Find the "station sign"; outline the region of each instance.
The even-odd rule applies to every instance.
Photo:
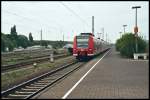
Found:
[[[134,32],[137,33],[138,31],[138,27],[136,25],[134,28]]]

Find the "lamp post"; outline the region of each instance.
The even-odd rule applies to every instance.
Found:
[[[92,16],[92,33],[94,36],[94,16]]]
[[[136,49],[136,53],[138,53],[138,42],[137,44],[138,40],[137,42],[138,33],[137,35],[138,31],[137,22],[137,8],[141,8],[141,6],[134,6],[131,8],[136,10],[135,15],[135,25],[134,29],[135,35]]]
[[[119,32],[120,36],[121,39],[121,33],[123,32]]]
[[[128,25],[123,25],[124,29],[124,35],[125,33],[125,27]]]

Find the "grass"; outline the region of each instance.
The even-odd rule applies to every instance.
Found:
[[[34,70],[33,68],[29,68],[31,69],[19,70],[20,71],[17,70],[10,73],[3,74],[1,77],[1,81],[2,87],[4,87],[8,86],[13,83],[17,80],[18,80],[22,78],[31,74]]]
[[[1,62],[2,60],[2,65],[8,65],[18,63],[16,62],[26,61],[33,58],[34,57],[40,56],[35,53],[33,54],[24,54],[14,55],[16,56],[11,55],[8,57],[2,57],[2,58]],[[48,55],[44,53],[39,55],[43,56],[41,55]],[[61,51],[60,54],[62,53]],[[67,52],[67,54],[68,54],[68,53]]]
[[[42,71],[45,71],[51,69],[51,68],[61,64],[63,61],[63,63],[66,62],[64,58],[56,60],[55,61],[54,63],[47,62],[39,64],[38,63],[36,68],[32,66],[30,67],[17,70],[8,72],[8,73],[1,74],[1,85],[2,89],[7,87],[19,80],[21,80],[30,76],[34,74],[38,73]],[[67,61],[69,61],[68,59]]]

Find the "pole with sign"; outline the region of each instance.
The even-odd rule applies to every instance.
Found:
[[[138,27],[136,26],[134,29],[135,36],[136,48],[136,53],[138,53],[138,44],[137,41],[138,43],[137,37],[138,39],[138,33],[137,35],[138,31]]]
[[[137,42],[138,34],[136,33],[138,33],[137,20],[137,8],[141,8],[141,6],[135,6],[131,8],[136,10],[135,15],[135,25],[134,30],[135,36],[136,48],[136,53],[138,53],[138,42],[137,44],[138,40]]]

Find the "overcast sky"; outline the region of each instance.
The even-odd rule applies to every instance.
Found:
[[[104,28],[104,40],[106,37],[106,32],[108,37],[108,38],[111,42],[115,43],[116,39],[118,39],[120,36],[119,32],[123,32],[123,25],[127,25],[126,30],[126,32],[133,32],[133,29],[135,25],[135,9],[132,9],[132,6],[140,6],[142,7],[138,9],[138,17],[137,22],[139,29],[139,34],[143,36],[145,37],[143,38],[149,39],[149,17],[148,10],[149,6],[148,2],[144,1],[133,1],[135,2],[127,1],[129,2],[121,1],[115,1],[117,2],[111,1],[107,2],[101,1],[96,1],[92,2],[88,1],[69,1],[71,2],[61,1],[44,1],[46,2],[36,1],[32,2],[26,1],[2,1],[1,6],[2,4],[1,20],[2,20],[1,24],[1,28],[3,33],[10,34],[10,29],[15,23],[18,34],[22,34],[28,37],[30,31],[32,34],[34,39],[36,40],[40,40],[40,30],[42,29],[43,36],[43,40],[62,40],[63,38],[63,33],[66,41],[73,41],[73,37],[76,35],[80,34],[82,32],[91,32],[92,30],[92,16],[94,16],[95,24],[95,35],[97,36],[98,31],[100,33],[102,32],[102,28]]]

